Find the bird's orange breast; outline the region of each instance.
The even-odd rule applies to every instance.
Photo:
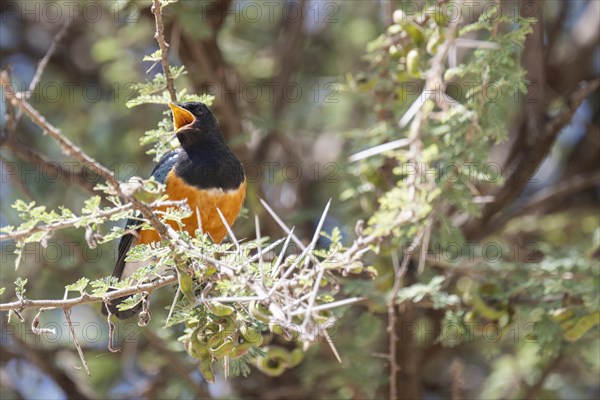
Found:
[[[199,189],[186,183],[171,170],[168,175],[166,181],[166,191],[170,200],[186,200],[192,212],[191,216],[183,219],[184,229],[193,237],[199,226],[198,221],[200,221],[203,232],[209,234],[215,243],[220,243],[227,233],[227,229],[218,213],[217,208],[222,213],[229,226],[233,225],[238,215],[245,198],[246,190],[246,181],[244,180],[238,189],[230,190],[213,189],[207,190]],[[155,230],[145,230],[140,232],[140,243],[148,244],[160,240]],[[175,221],[167,221],[176,230],[181,229]]]

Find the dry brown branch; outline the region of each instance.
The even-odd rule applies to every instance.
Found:
[[[464,364],[459,358],[455,358],[452,362],[451,366],[452,382],[452,400],[460,400],[462,396],[461,395],[461,391],[464,384],[464,380],[463,376],[464,372]]]
[[[491,232],[489,222],[494,216],[500,212],[512,201],[517,197],[551,150],[556,138],[562,129],[569,124],[577,109],[586,98],[600,87],[600,79],[596,79],[590,82],[585,82],[570,96],[561,112],[544,125],[542,132],[535,143],[527,146],[521,153],[519,158],[511,165],[507,166],[506,171],[510,171],[506,180],[506,184],[498,191],[493,202],[486,204],[480,218],[471,220],[462,228],[467,239],[471,240],[485,237]]]
[[[168,50],[168,45],[165,41],[164,34],[164,27],[162,19],[162,4],[160,0],[153,0],[153,4],[151,10],[155,17],[155,24],[156,28],[155,37],[158,43],[161,53],[161,62],[166,81],[168,91],[172,102],[177,102],[177,95],[175,90],[173,78],[169,66],[167,58]]]
[[[4,90],[7,100],[24,112],[31,120],[43,130],[44,134],[50,135],[60,146],[64,154],[74,157],[81,161],[83,164],[103,178],[112,186],[116,189],[119,187],[119,183],[110,171],[80,149],[68,139],[62,135],[59,129],[55,127],[51,124],[20,95],[14,91],[12,84],[5,70],[0,73],[0,84]]]
[[[90,193],[98,193],[94,191],[95,183],[93,179],[84,170],[74,171],[69,168],[65,168],[58,163],[53,162],[45,157],[44,155],[23,144],[13,135],[9,135],[1,145],[11,151],[15,156],[24,161],[35,165],[39,165],[42,170],[46,171],[49,176],[55,177],[69,184],[74,184],[82,188]]]
[[[489,225],[493,230],[497,230],[503,226],[510,220],[516,217],[532,213],[543,213],[549,207],[559,202],[563,199],[573,194],[600,184],[600,171],[592,174],[585,173],[572,177],[557,183],[547,188],[542,189],[532,195],[522,206],[510,213],[499,215],[490,221]]]
[[[63,25],[57,34],[55,35],[51,44],[43,58],[39,61],[34,75],[31,81],[27,91],[24,95],[26,100],[29,99],[32,94],[35,90],[40,81],[49,61],[54,54],[57,48],[58,44],[62,40],[73,23],[74,19],[68,19]],[[18,124],[22,116],[22,110],[19,110],[14,124],[15,128]]]
[[[71,309],[69,308],[64,309],[64,314],[70,331],[73,338],[73,341],[83,366],[85,370],[87,375],[91,377],[91,374],[81,346],[78,341],[74,328],[71,318]]]

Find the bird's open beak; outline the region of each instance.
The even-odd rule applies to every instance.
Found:
[[[173,115],[173,122],[176,130],[186,125],[193,123],[196,119],[192,113],[178,105],[172,102],[169,102],[169,107],[171,108]]]

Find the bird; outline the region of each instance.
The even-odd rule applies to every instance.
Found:
[[[156,181],[165,184],[168,200],[177,201],[185,200],[192,213],[182,220],[183,229],[193,237],[198,228],[209,235],[214,243],[220,243],[227,234],[227,228],[222,221],[219,209],[229,226],[233,225],[242,207],[246,193],[246,180],[242,163],[228,147],[217,120],[206,104],[199,102],[176,103],[170,102],[169,106],[172,112],[175,131],[180,146],[164,155],[153,169],[151,175]],[[160,240],[158,233],[153,229],[139,230],[140,220],[131,218],[126,222],[125,231],[136,231],[122,236],[118,246],[117,260],[112,275],[120,280],[127,278],[142,266],[141,262],[127,262],[126,258],[131,247],[140,244],[149,244]],[[126,297],[112,300],[102,307],[103,314],[108,315],[106,307],[119,319],[128,319],[137,314],[142,306],[141,302],[130,309],[121,311],[116,308]],[[181,229],[175,222],[167,221],[175,229]]]

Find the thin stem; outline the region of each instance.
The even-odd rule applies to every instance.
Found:
[[[151,9],[155,17],[155,23],[156,27],[155,38],[157,40],[161,53],[161,62],[166,81],[168,91],[172,102],[177,102],[177,96],[174,85],[174,81],[172,77],[167,57],[168,51],[168,45],[165,41],[164,34],[164,26],[162,18],[162,5],[160,0],[153,0],[153,5]]]

